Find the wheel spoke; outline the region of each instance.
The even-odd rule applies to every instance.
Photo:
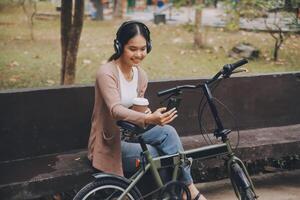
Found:
[[[113,177],[109,177],[109,178],[98,179],[95,181],[87,185],[78,192],[74,199],[75,200],[117,200],[123,193],[129,185],[127,182],[118,179]],[[140,199],[141,195],[137,188],[133,187],[126,195],[124,199],[127,200],[133,200]]]

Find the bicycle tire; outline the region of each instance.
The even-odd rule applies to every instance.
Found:
[[[245,199],[248,200],[256,200],[257,199],[252,189],[251,188],[247,188],[245,192]]]
[[[238,191],[241,200],[255,200],[257,199],[255,194],[251,186],[250,187],[250,182],[244,172],[242,168],[236,163],[235,163],[233,164],[232,165],[232,171],[233,177],[231,180],[234,182],[231,184],[235,185]]]
[[[81,189],[76,195],[73,200],[95,200],[95,199],[99,200],[106,199],[113,200],[118,198],[122,192],[124,192],[129,185],[129,184],[124,181],[111,177],[107,178],[101,178],[94,181],[88,184]],[[134,186],[129,192],[126,196],[125,200],[137,200],[142,199],[142,196],[137,188],[137,187]]]

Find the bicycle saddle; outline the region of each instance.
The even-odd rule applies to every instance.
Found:
[[[135,135],[139,135],[153,128],[154,126],[156,126],[151,124],[144,128],[141,127],[130,122],[122,120],[118,120],[120,121],[117,121],[117,125],[122,129]]]

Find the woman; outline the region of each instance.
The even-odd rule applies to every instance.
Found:
[[[98,170],[123,176],[121,149],[124,155],[135,154],[139,144],[121,143],[119,129],[116,125],[116,120],[125,120],[144,127],[148,124],[153,124],[158,125],[143,134],[143,138],[146,143],[152,146],[151,151],[154,156],[172,154],[176,153],[180,150],[183,150],[181,142],[175,129],[167,124],[173,121],[177,116],[177,111],[174,109],[166,112],[166,107],[159,108],[153,113],[149,110],[145,113],[137,112],[130,109],[132,103],[132,99],[136,97],[143,97],[146,89],[148,81],[145,73],[139,66],[141,62],[151,50],[151,45],[150,32],[146,25],[140,22],[134,21],[127,21],[122,24],[118,30],[114,42],[115,53],[111,57],[107,63],[100,67],[96,75],[95,96],[95,101],[92,119],[92,124],[88,148],[88,156],[92,163],[93,167]],[[191,192],[192,199],[201,200],[206,199],[196,188],[191,177],[189,168],[182,169],[182,179],[188,186]],[[128,163],[123,163],[125,167],[130,167]]]

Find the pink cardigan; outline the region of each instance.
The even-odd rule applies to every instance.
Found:
[[[145,122],[146,114],[145,114],[131,110],[121,105],[119,74],[118,73],[117,67],[113,62],[109,62],[100,67],[96,76],[94,109],[93,110],[90,135],[88,145],[88,157],[92,162],[93,167],[102,171],[122,176],[123,175],[121,153],[121,146],[120,133],[119,129],[116,125],[116,120],[126,120],[141,126],[145,126]],[[147,77],[144,71],[138,66],[138,87],[137,92],[139,97],[143,97],[148,83]]]

